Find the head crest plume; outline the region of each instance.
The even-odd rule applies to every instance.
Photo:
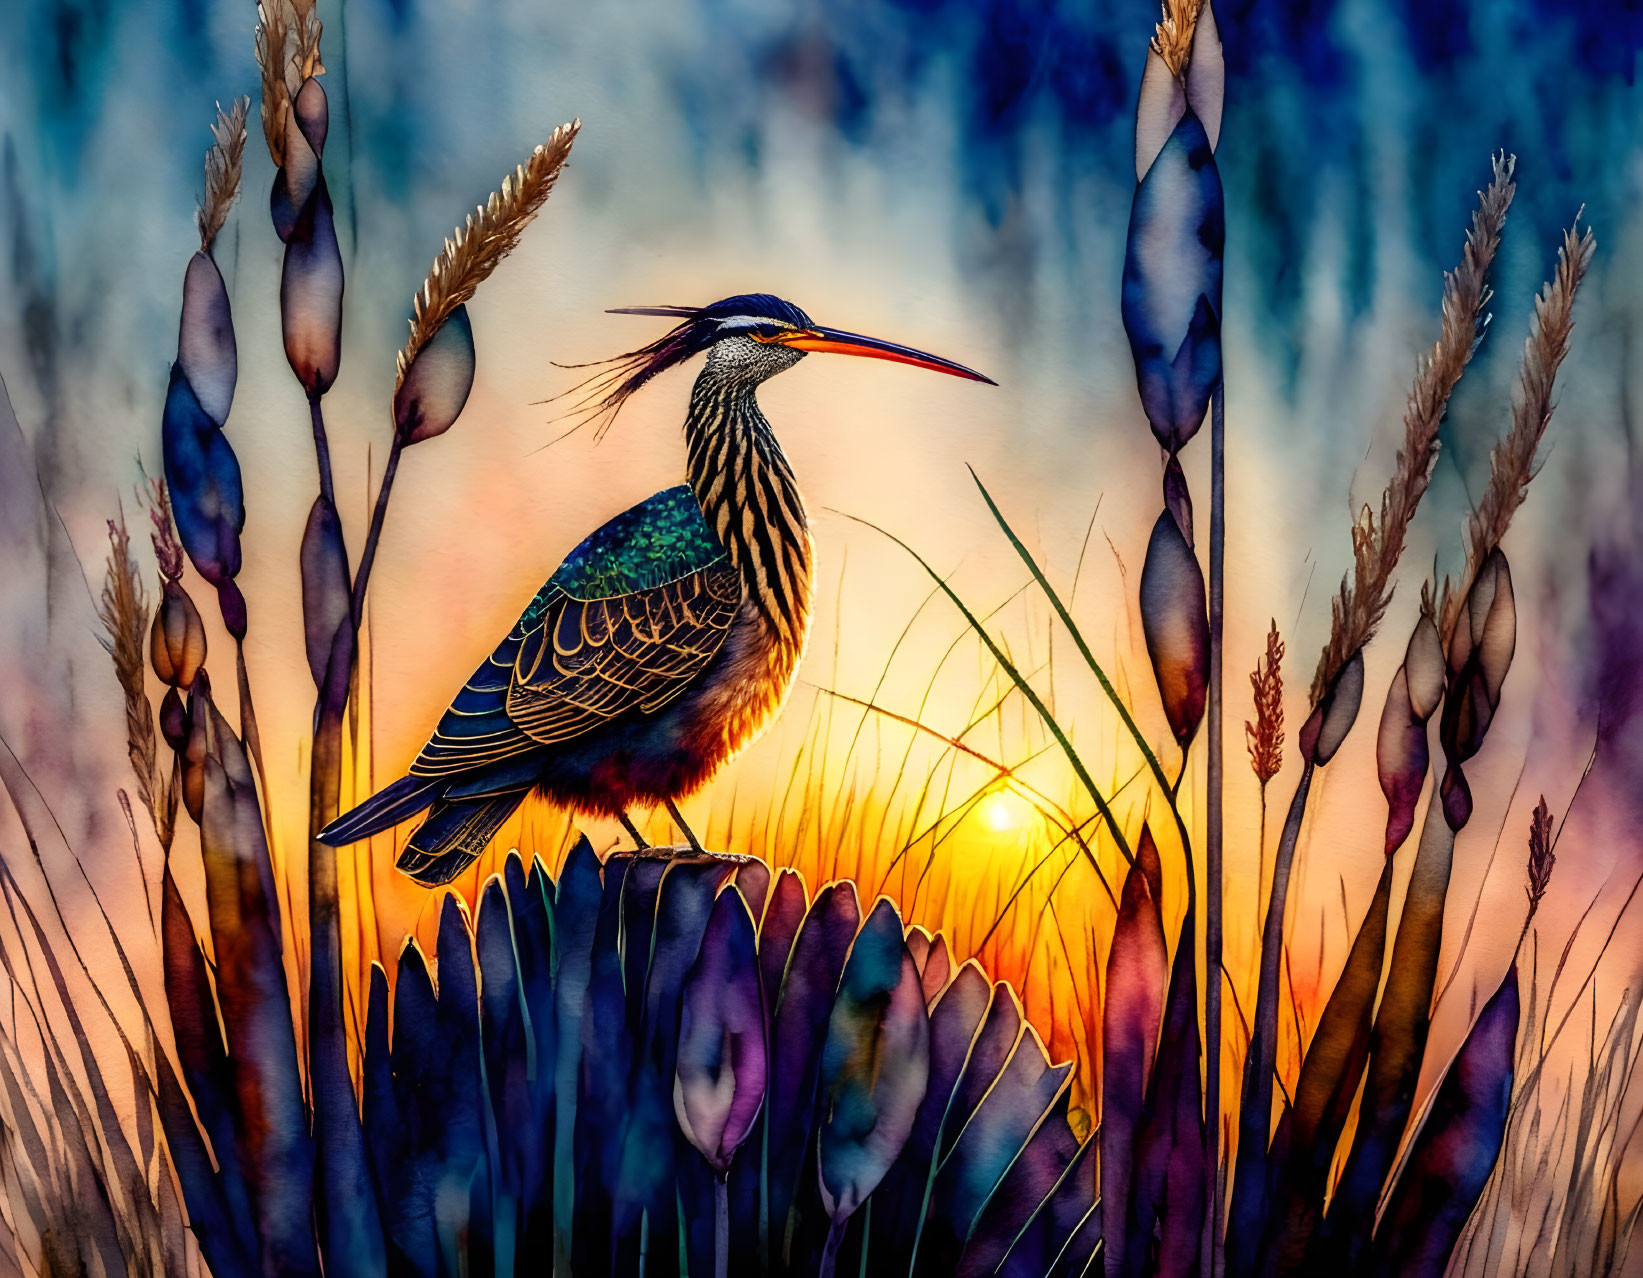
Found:
[[[662,305],[613,308],[609,313],[674,318],[681,321],[661,337],[634,350],[588,364],[562,366],[596,368],[597,372],[565,393],[582,393],[572,412],[586,414],[583,421],[599,419],[598,433],[601,437],[629,398],[657,375],[703,352],[722,335],[726,321],[747,317],[750,329],[755,322],[775,322],[797,328],[811,327],[811,319],[797,307],[768,293],[732,296],[704,307]]]

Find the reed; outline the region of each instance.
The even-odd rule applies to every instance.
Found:
[[[1515,188],[1513,159],[1501,155],[1493,160],[1493,180],[1480,195],[1457,269],[1445,275],[1440,333],[1432,350],[1419,361],[1404,418],[1404,435],[1377,514],[1367,504],[1352,526],[1353,569],[1331,604],[1331,631],[1311,687],[1312,711],[1298,738],[1304,767],[1276,853],[1262,934],[1260,974],[1241,1104],[1238,1164],[1229,1229],[1229,1273],[1249,1272],[1256,1262],[1263,1225],[1269,1214],[1268,1149],[1271,1133],[1271,1079],[1276,1057],[1280,968],[1288,884],[1313,772],[1332,758],[1354,723],[1363,689],[1362,651],[1385,614],[1410,521],[1428,486],[1437,451],[1437,435],[1450,396],[1486,329],[1487,277]]]

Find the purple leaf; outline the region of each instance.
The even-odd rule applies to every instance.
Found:
[[[674,1088],[674,1106],[681,1131],[719,1177],[726,1176],[732,1158],[750,1131],[765,1099],[767,1063],[763,1001],[759,985],[753,920],[739,891],[732,888],[718,895],[699,952],[685,979]]]
[[[1169,968],[1159,905],[1140,859],[1126,873],[1107,966],[1103,1015],[1102,1126],[1099,1134],[1101,1198],[1109,1220],[1125,1221],[1133,1172],[1136,1127],[1156,1053]],[[1106,1239],[1106,1255],[1115,1273],[1124,1273],[1125,1235],[1116,1230]],[[1150,832],[1143,831],[1143,843],[1151,845]]]
[[[918,969],[906,947],[901,921],[892,904],[881,897],[853,944],[829,1019],[819,1081],[819,1172],[823,1206],[836,1226],[848,1218],[877,1187],[905,1144],[926,1089],[929,1070],[929,1023]]]
[[[1502,1146],[1512,1093],[1520,1006],[1515,962],[1480,1014],[1444,1078],[1389,1197],[1375,1236],[1375,1270],[1411,1278],[1442,1278],[1455,1245],[1492,1172]]]

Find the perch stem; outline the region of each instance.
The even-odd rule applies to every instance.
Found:
[[[1223,653],[1225,496],[1224,471],[1224,385],[1217,384],[1212,401],[1211,466],[1211,503],[1208,600],[1210,636],[1209,660],[1205,862],[1206,884],[1205,972],[1214,973],[1220,970],[1223,944],[1222,881],[1223,706],[1222,701]],[[1209,1185],[1217,1185],[1220,1112],[1221,1020],[1221,981],[1212,978],[1206,982],[1205,1017],[1205,1092],[1206,1174]],[[1211,1212],[1206,1214],[1207,1245],[1201,1249],[1203,1278],[1213,1278],[1224,1213],[1223,1194],[1214,1192]]]
[[[321,394],[310,393],[308,397],[316,455],[320,492],[331,506],[335,509],[335,496],[328,438],[323,415]]]

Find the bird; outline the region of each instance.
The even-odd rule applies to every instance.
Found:
[[[707,306],[622,306],[611,313],[671,318],[678,322],[654,342],[600,363],[581,405],[611,421],[626,401],[660,373],[705,353],[685,414],[686,483],[664,489],[611,519],[579,544],[533,596],[508,634],[463,686],[404,776],[325,827],[317,837],[331,846],[344,847],[424,813],[396,867],[426,887],[447,884],[475,860],[505,821],[534,790],[561,810],[619,820],[640,849],[648,847],[629,810],[664,805],[694,851],[702,847],[676,807],[772,724],[793,685],[813,618],[813,544],[795,474],[756,398],[760,385],[815,352],[873,357],[996,385],[980,372],[913,348],[815,324],[798,306],[767,293],[731,296]]]

